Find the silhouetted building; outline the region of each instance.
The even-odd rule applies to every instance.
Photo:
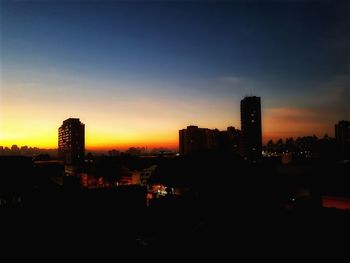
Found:
[[[187,126],[187,129],[183,129],[179,131],[179,146],[180,154],[184,155],[210,150],[214,148],[215,147],[214,130],[212,130],[205,128],[200,128],[197,126]]]
[[[70,118],[62,122],[64,123],[62,125],[58,130],[59,134],[58,135],[58,157],[66,163],[64,164],[71,164],[73,165],[81,163],[84,161],[85,145],[85,125],[77,118]]]
[[[32,189],[34,180],[34,166],[32,158],[28,157],[20,156],[1,156],[0,159],[1,176],[0,177],[0,208],[8,206],[15,206],[21,204],[26,193]]]
[[[338,148],[340,153],[341,153],[342,157],[349,158],[350,156],[350,121],[341,120],[343,121],[339,121],[338,124],[335,125],[335,135]]]
[[[228,127],[226,131],[220,131],[217,129],[200,128],[197,126],[188,126],[187,129],[183,129],[179,131],[179,150],[181,155],[186,155],[194,153],[209,151],[216,151],[237,152],[239,143],[240,131],[232,127]]]
[[[261,114],[261,101],[260,97],[253,96],[251,97],[245,97],[241,102],[241,120],[242,142],[241,149],[243,156],[252,161],[256,161],[261,158],[262,150],[262,137]]]
[[[223,142],[223,147],[230,152],[234,153],[238,153],[239,151],[241,136],[241,131],[231,126],[232,127],[227,127],[227,129],[228,130],[220,132],[224,135]]]

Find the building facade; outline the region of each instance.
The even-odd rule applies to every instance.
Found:
[[[197,126],[190,125],[192,126],[187,126],[187,128],[179,131],[179,146],[180,154],[182,155],[186,155],[190,154],[209,150],[213,148],[214,148],[213,142],[213,138],[214,134],[213,134],[212,130],[205,128],[200,128]]]
[[[338,124],[335,125],[335,136],[337,144],[338,150],[342,157],[346,158],[350,158],[350,121],[349,121],[341,120],[343,121],[339,121]]]
[[[239,149],[241,141],[241,132],[240,130],[235,128],[236,127],[229,126],[231,127],[227,127],[227,130],[222,132],[224,134],[223,147],[227,147],[229,152],[235,153],[239,153]]]
[[[72,165],[76,165],[81,163],[84,161],[85,149],[85,125],[77,118],[70,118],[65,120],[58,130],[58,156],[65,164]]]
[[[187,128],[179,131],[179,151],[181,155],[185,155],[202,152],[211,151],[216,151],[237,152],[238,150],[240,131],[232,127],[228,127],[226,131],[220,131],[217,129],[200,128],[197,126],[188,126]]]
[[[241,130],[242,134],[241,151],[242,155],[247,159],[254,162],[261,159],[262,151],[262,136],[261,113],[261,101],[260,97],[252,96],[250,97],[246,97],[242,100],[240,104],[241,112]]]

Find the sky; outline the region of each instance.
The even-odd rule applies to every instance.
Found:
[[[86,146],[91,149],[106,149],[136,146],[177,148],[178,144],[178,130],[190,125],[197,125],[201,127],[224,129],[229,126],[240,128],[240,100],[248,95],[260,96],[262,100],[263,140],[312,135],[322,136],[326,133],[334,137],[334,124],[343,119],[350,119],[350,4],[345,1],[238,1],[226,2],[204,1],[160,1],[156,2],[130,1],[14,1],[0,0],[0,145],[9,146],[13,144],[52,148],[57,147],[57,131],[63,120],[72,117],[80,118],[86,127]]]

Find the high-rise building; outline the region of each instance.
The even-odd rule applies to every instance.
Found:
[[[341,120],[343,121],[339,121],[338,124],[335,125],[335,136],[338,148],[340,153],[342,157],[349,158],[350,158],[350,121],[349,121]]]
[[[241,152],[245,158],[253,162],[257,161],[261,158],[262,152],[262,136],[261,113],[261,97],[252,96],[250,97],[246,97],[242,100],[240,105],[241,109],[241,129],[242,135],[241,148]]]
[[[82,163],[84,161],[85,145],[85,125],[77,118],[70,118],[65,120],[61,126],[58,130],[58,155],[59,159],[63,160],[65,164],[73,165]]]

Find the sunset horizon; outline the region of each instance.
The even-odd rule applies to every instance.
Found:
[[[334,123],[350,117],[350,80],[348,67],[349,41],[346,23],[348,19],[345,11],[335,4],[294,2],[289,3],[275,2],[262,3],[224,2],[138,3],[116,2],[77,2],[3,1],[1,5],[1,40],[0,145],[8,147],[14,144],[50,148],[57,148],[57,129],[62,121],[72,116],[79,118],[86,124],[86,147],[93,149],[127,148],[133,146],[178,148],[178,130],[190,125],[222,130],[230,126],[240,129],[239,101],[248,94],[262,97],[262,126],[263,142],[283,138],[313,135],[321,137],[325,134],[334,137]]]
[[[86,151],[106,151],[114,149],[121,150],[125,150],[131,147],[145,147],[149,149],[156,148],[164,148],[172,150],[178,150],[178,131],[190,125],[195,125],[202,128],[224,130],[228,127],[232,126],[240,130],[240,124],[223,126],[201,125],[197,123],[189,123],[181,127],[175,127],[175,129],[168,132],[160,133],[146,133],[140,132],[128,138],[127,135],[131,133],[129,131],[124,138],[118,134],[110,135],[113,133],[107,128],[100,127],[99,131],[102,131],[110,136],[106,138],[99,138],[98,136],[94,136],[90,130],[94,125],[86,122],[83,118],[81,120],[86,126]],[[11,148],[14,145],[20,146],[36,147],[44,149],[56,149],[58,145],[58,137],[57,130],[60,125],[56,125],[55,130],[50,131],[47,127],[47,134],[39,133],[31,138],[35,140],[30,140],[30,135],[24,137],[20,140],[14,141],[7,139],[1,134],[0,146]],[[270,133],[264,133],[264,130],[269,129],[265,127],[264,116],[262,116],[263,120],[263,135],[262,137],[264,146],[270,140],[276,141],[280,139],[284,140],[292,137],[293,138],[308,136],[316,136],[321,138],[326,134],[331,137],[334,137],[334,125],[324,126],[324,131],[313,132],[312,129],[304,132],[288,132],[284,131],[278,132],[271,131]],[[79,116],[69,116],[75,118],[79,118]],[[26,130],[23,127],[22,130]]]

